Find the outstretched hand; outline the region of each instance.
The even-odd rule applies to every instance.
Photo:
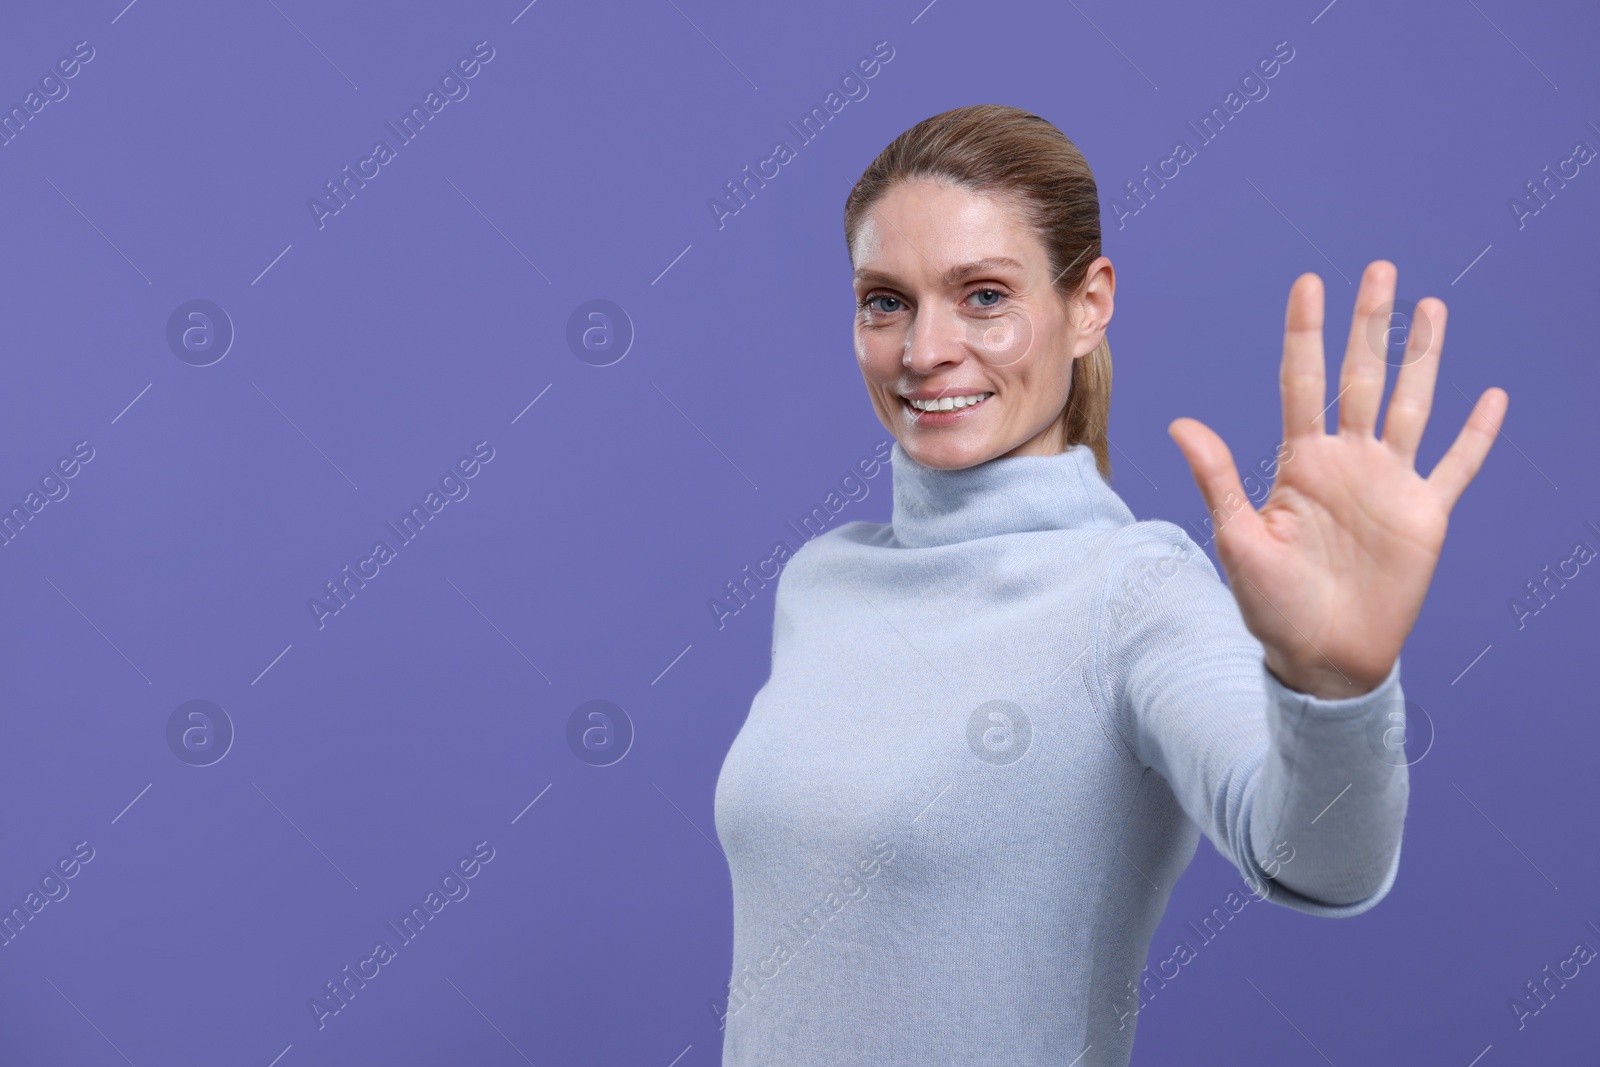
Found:
[[[1387,372],[1381,345],[1368,344],[1368,324],[1394,298],[1397,270],[1391,262],[1378,259],[1364,270],[1341,370],[1337,433],[1326,433],[1323,418],[1328,406],[1323,345],[1324,294],[1321,279],[1311,272],[1298,277],[1289,291],[1281,379],[1285,442],[1293,453],[1279,464],[1272,490],[1259,510],[1250,507],[1227,445],[1214,431],[1193,418],[1178,418],[1168,427],[1216,520],[1216,548],[1247,627],[1264,645],[1268,669],[1291,689],[1330,699],[1350,697],[1372,690],[1388,675],[1420,610],[1441,550],[1450,512],[1482,464],[1503,422],[1509,395],[1497,387],[1484,391],[1450,448],[1425,479],[1413,466],[1431,406],[1447,315],[1445,303],[1431,296],[1418,303],[1380,440],[1376,435],[1376,419]]]

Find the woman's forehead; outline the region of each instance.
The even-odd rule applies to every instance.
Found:
[[[1043,264],[1045,254],[1042,246],[1012,204],[1002,199],[960,187],[926,182],[897,184],[864,215],[851,249],[858,280],[885,275],[956,285],[957,275],[976,266],[996,270],[1029,270]]]

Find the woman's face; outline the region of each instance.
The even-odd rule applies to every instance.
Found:
[[[876,414],[912,458],[930,468],[955,469],[1010,455],[1054,455],[1066,448],[1060,416],[1069,394],[1072,361],[1095,350],[1111,315],[1114,278],[1110,260],[1102,256],[1092,263],[1072,307],[1055,291],[1045,248],[1010,203],[957,186],[920,179],[896,183],[864,217],[851,248],[857,309],[854,331],[857,356]],[[945,410],[921,411],[912,402],[932,403]]]

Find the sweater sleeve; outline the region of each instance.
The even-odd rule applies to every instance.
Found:
[[[1376,689],[1347,699],[1325,699],[1289,690],[1266,668],[1263,645],[1247,630],[1236,602],[1203,551],[1178,527],[1168,522],[1140,522],[1118,533],[1099,603],[1094,661],[1104,707],[1129,755],[1161,774],[1186,813],[1260,896],[1300,911],[1331,917],[1354,915],[1371,908],[1387,894],[1396,875],[1410,780],[1403,750],[1404,706],[1397,663]]]

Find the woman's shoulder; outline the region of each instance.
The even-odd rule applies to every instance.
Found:
[[[1116,545],[1125,556],[1136,557],[1142,553],[1156,552],[1164,554],[1166,550],[1177,550],[1184,553],[1194,552],[1204,557],[1205,553],[1186,529],[1173,522],[1162,519],[1135,520],[1114,530]]]
[[[835,565],[865,550],[887,547],[892,543],[892,531],[888,524],[855,520],[834,526],[800,541],[797,548],[789,548],[787,537],[783,543],[787,553],[783,561],[780,587],[787,583],[792,585],[801,580],[790,576],[820,570],[823,574],[831,571]]]
[[[1169,521],[1156,519],[1133,522],[1117,530],[1107,553],[1107,565],[1099,599],[1107,619],[1120,625],[1132,615],[1170,611],[1186,614],[1200,605],[1215,605],[1233,600],[1211,558],[1185,529]]]
[[[879,523],[862,520],[853,520],[836,525],[805,541],[795,555],[797,559],[804,555],[810,558],[853,549],[887,547],[892,543],[892,526],[887,523]]]

